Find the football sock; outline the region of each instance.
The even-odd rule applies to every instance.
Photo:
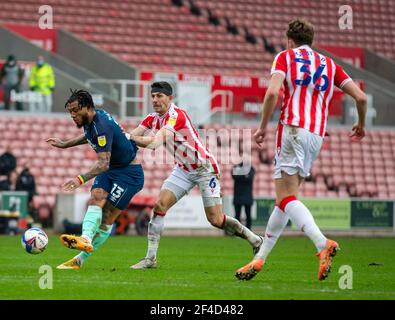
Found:
[[[148,248],[146,256],[146,258],[153,259],[157,258],[156,257],[157,252],[162,231],[163,231],[164,227],[164,214],[159,214],[154,212],[153,217],[152,217],[148,227]]]
[[[82,236],[83,236],[89,240],[92,241],[92,240],[101,224],[102,216],[102,208],[98,206],[94,205],[89,205],[83,221],[82,228]]]
[[[107,240],[111,233],[112,227],[112,225],[106,225],[102,224],[97,231],[92,241],[92,245],[95,251],[87,253],[89,252],[86,252],[82,251],[74,258],[77,258],[81,266],[85,259],[92,255],[92,253],[96,251],[99,247],[101,247],[103,243]]]
[[[257,247],[261,242],[261,238],[250,230],[244,226],[236,219],[232,217],[228,216],[224,214],[224,218],[222,228],[224,230],[239,237],[246,239],[253,247]]]
[[[281,201],[280,208],[288,214],[292,222],[312,240],[315,245],[318,252],[325,248],[327,238],[322,234],[320,230],[316,224],[312,215],[306,206],[295,197],[294,196],[290,196],[285,198]]]
[[[261,258],[265,260],[271,251],[287,224],[289,220],[289,215],[282,211],[276,205],[268,221],[265,233],[264,242],[260,249],[254,258]]]

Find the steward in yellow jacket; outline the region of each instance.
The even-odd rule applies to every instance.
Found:
[[[32,67],[30,77],[29,86],[32,91],[39,92],[44,96],[50,95],[55,87],[55,78],[54,73],[52,68],[49,64],[45,63],[43,57],[38,57],[37,64]]]

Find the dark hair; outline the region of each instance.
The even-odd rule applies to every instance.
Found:
[[[82,90],[74,90],[70,89],[71,93],[71,95],[65,104],[65,108],[67,108],[67,105],[75,101],[78,101],[78,106],[83,107],[91,108],[95,108],[94,103],[92,97],[88,91]]]
[[[289,23],[289,27],[286,33],[286,36],[290,39],[294,41],[297,45],[305,45],[303,44],[311,45],[313,41],[314,35],[314,28],[312,24],[303,19],[295,19]]]
[[[170,96],[174,93],[173,92],[171,85],[167,82],[163,81],[158,81],[160,82],[155,82],[151,84],[151,93],[159,92],[163,93],[168,96]]]

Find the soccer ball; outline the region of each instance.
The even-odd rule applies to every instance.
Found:
[[[44,251],[46,248],[48,244],[48,237],[44,231],[39,228],[35,227],[27,230],[24,233],[21,240],[22,246],[26,251],[27,252],[31,254],[38,254]]]

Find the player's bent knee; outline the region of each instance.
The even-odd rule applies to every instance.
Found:
[[[99,206],[103,208],[106,202],[108,194],[104,189],[98,188],[96,188],[91,191],[91,196],[88,202],[88,205],[95,205]]]
[[[120,212],[116,212],[118,213],[105,214],[102,220],[102,223],[105,225],[111,225],[115,222],[118,217]]]
[[[93,198],[90,198],[88,202],[88,206],[98,206],[102,208],[105,206],[106,200],[107,199],[101,200]]]
[[[209,207],[211,208],[205,208],[206,212],[206,216],[209,223],[213,226],[218,228],[222,228],[223,223],[224,219],[224,215],[214,207]]]

